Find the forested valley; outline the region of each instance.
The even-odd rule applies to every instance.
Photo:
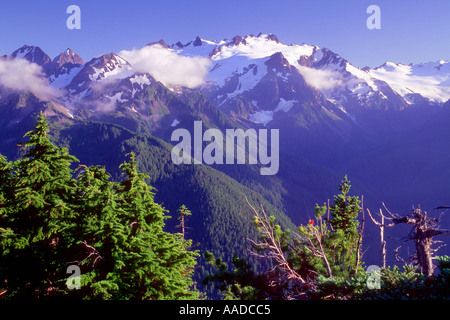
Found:
[[[428,216],[425,210],[417,208],[407,215],[400,216],[383,207],[378,216],[365,209],[362,199],[352,195],[349,177],[343,178],[332,201],[314,207],[314,216],[298,226],[294,225],[267,203],[249,193],[245,194],[230,182],[228,191],[214,201],[227,203],[227,207],[234,207],[233,194],[244,195],[237,209],[250,212],[252,218],[235,221],[226,211],[214,216],[222,219],[208,225],[211,230],[202,233],[215,235],[208,239],[193,241],[190,230],[196,222],[196,209],[186,205],[160,204],[154,199],[159,191],[149,184],[149,175],[142,172],[134,151],[126,152],[118,158],[125,159],[117,168],[121,175],[111,174],[107,169],[113,164],[86,166],[68,152],[68,148],[56,146],[50,139],[48,121],[42,112],[32,130],[26,134],[26,141],[18,146],[20,157],[14,161],[0,155],[0,298],[7,300],[24,299],[48,300],[57,299],[80,300],[191,300],[220,299],[262,300],[298,299],[307,300],[420,299],[448,299],[450,295],[450,257],[437,255],[434,237],[448,235],[449,231],[439,229],[438,219]],[[415,244],[415,256],[402,264],[371,266],[365,265],[363,248],[365,225],[374,223],[383,235],[384,229],[404,223],[412,228],[406,237]],[[227,232],[229,224],[239,224],[247,239],[246,247],[222,248],[224,237],[237,237]],[[214,179],[202,170],[194,178],[214,186]],[[217,207],[215,203],[202,203],[203,199],[194,199],[198,206]],[[181,196],[181,188],[172,190],[174,201]],[[381,237],[380,252],[382,258],[386,250]],[[235,250],[231,258],[223,256]],[[139,149],[139,143],[135,141],[134,148]]]

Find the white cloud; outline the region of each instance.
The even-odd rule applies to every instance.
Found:
[[[311,86],[319,90],[329,90],[344,85],[344,78],[339,72],[335,72],[330,70],[325,70],[315,69],[303,66],[298,66],[297,68],[302,76],[303,76],[306,82]]]
[[[166,85],[171,86],[177,85],[192,88],[198,87],[204,83],[205,79],[208,74],[211,63],[210,59],[203,57],[188,57],[179,55],[173,51],[165,48],[158,44],[128,51],[126,50],[120,52],[119,55],[126,59],[132,66],[136,72],[145,72],[151,74],[156,80],[161,82]]]
[[[41,99],[46,100],[59,95],[59,91],[49,85],[47,80],[40,66],[23,59],[17,58],[15,59],[0,59],[0,85],[16,91],[30,91]]]

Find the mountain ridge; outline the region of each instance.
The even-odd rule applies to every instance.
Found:
[[[375,69],[355,67],[343,57],[326,48],[304,44],[285,45],[275,36],[261,34],[234,37],[229,40],[211,41],[198,37],[184,45],[180,43],[168,45],[162,40],[147,46],[158,46],[156,52],[170,52],[182,57],[208,59],[212,62],[204,85],[196,88],[165,85],[148,72],[134,69],[133,64],[114,52],[96,57],[83,64],[69,62],[52,69],[44,66],[55,65],[57,58],[43,64],[49,84],[63,92],[62,96],[48,100],[41,100],[26,92],[14,93],[0,89],[0,106],[3,116],[5,149],[15,145],[17,137],[31,125],[30,119],[36,110],[44,109],[54,117],[57,125],[71,125],[93,121],[121,126],[138,135],[150,135],[171,144],[171,133],[178,128],[184,128],[193,134],[193,121],[203,121],[203,128],[276,129],[280,131],[280,154],[282,166],[279,174],[273,177],[259,177],[252,166],[213,166],[214,172],[220,172],[261,195],[298,225],[314,214],[314,204],[330,199],[340,178],[348,173],[356,192],[363,195],[367,206],[376,206],[388,197],[393,207],[402,210],[416,200],[429,204],[445,200],[446,152],[440,159],[438,149],[447,150],[446,141],[436,141],[441,133],[446,137],[447,131],[441,127],[450,114],[446,111],[450,99],[437,101],[429,98],[436,91],[426,91],[434,86],[445,87],[447,83],[444,76],[440,83],[432,82],[427,88],[422,79],[437,80],[441,73],[445,76],[449,64],[447,60],[421,65],[404,65],[388,63]],[[32,61],[48,61],[43,54],[32,54],[29,46],[16,54]],[[417,174],[423,181],[431,171],[435,175],[441,169],[442,175],[438,178],[430,178],[417,185],[417,180],[404,177]],[[408,91],[400,84],[396,87],[391,83],[398,78],[404,84],[415,84],[420,92]],[[430,200],[418,196],[424,187],[436,190]],[[421,145],[411,147],[411,139],[417,139]],[[433,155],[426,165],[419,167],[428,159],[421,154]],[[389,164],[394,164],[403,170],[391,170]],[[415,159],[409,159],[401,153],[414,154]],[[185,188],[200,188],[193,183]],[[181,179],[190,179],[188,173]],[[390,172],[388,177],[382,172]]]

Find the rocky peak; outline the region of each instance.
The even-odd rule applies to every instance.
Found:
[[[257,38],[259,38],[263,37],[270,41],[273,41],[277,43],[281,43],[277,37],[277,36],[271,33],[267,34],[263,34],[261,31],[257,36]]]
[[[157,45],[161,45],[162,47],[168,49],[166,48],[170,48],[169,47],[163,39],[162,39],[157,42],[153,42],[146,45],[148,46]],[[177,44],[178,46],[178,43]]]
[[[51,58],[46,54],[43,52],[41,48],[35,46],[31,46],[25,45],[13,52],[11,55],[14,58],[21,58],[37,64],[41,66],[43,66],[52,62]]]
[[[237,45],[242,44],[246,45],[247,43],[247,41],[242,36],[236,35],[238,36],[233,37],[231,41],[226,45],[229,46],[239,46]]]
[[[89,63],[92,67],[93,66],[98,69],[99,68],[105,68],[110,69],[117,65],[128,65],[128,63],[126,60],[119,56],[114,53],[108,53],[110,54],[105,54],[97,58],[92,59]]]
[[[264,63],[270,68],[276,69],[277,71],[284,72],[288,72],[292,71],[291,66],[288,61],[281,52],[276,52]]]
[[[192,44],[195,46],[201,46],[203,42],[201,38],[200,38],[198,35]]]
[[[343,58],[337,54],[330,50],[326,48],[322,48],[324,49],[321,49],[322,55],[320,59],[314,63],[315,67],[324,67],[330,65],[335,65],[340,68],[345,68],[347,61]]]
[[[70,63],[76,65],[84,65],[84,63],[83,59],[69,48],[67,50],[56,57],[56,58],[52,61],[58,65],[58,67],[62,66],[68,63]]]
[[[184,48],[184,46],[179,40],[176,44],[175,42],[175,45],[171,46],[174,47],[175,46],[181,49],[182,48]]]
[[[277,37],[277,36],[273,34],[269,34],[267,38],[268,40],[273,41],[277,43],[281,43],[280,42]]]

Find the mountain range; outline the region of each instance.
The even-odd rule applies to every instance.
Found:
[[[304,223],[314,214],[314,206],[332,199],[342,178],[347,174],[352,184],[352,192],[364,196],[364,206],[377,210],[383,202],[394,211],[407,214],[412,206],[420,205],[434,214],[433,207],[450,204],[450,60],[407,65],[389,61],[376,68],[358,68],[330,49],[306,44],[282,44],[274,34],[236,36],[219,42],[199,38],[187,43],[166,44],[163,40],[151,43],[143,48],[101,55],[86,62],[69,48],[52,60],[40,47],[25,45],[9,55],[0,58],[0,152],[11,158],[18,156],[17,144],[31,127],[37,113],[43,110],[51,121],[52,135],[55,142],[66,147],[84,163],[106,165],[118,180],[118,165],[124,161],[127,151],[135,150],[142,169],[149,173],[152,185],[157,189],[155,197],[172,213],[183,203],[193,212],[189,234],[202,248],[224,255],[229,262],[233,254],[247,255],[248,243],[247,238],[255,234],[250,211],[244,195],[256,204],[261,203],[288,229]],[[203,128],[234,129],[263,128],[280,130],[280,171],[274,176],[260,176],[258,165],[175,165],[170,161],[171,133],[177,128],[185,128],[192,132],[195,120],[203,121]],[[8,81],[7,64],[25,60],[38,69],[20,85]],[[367,222],[369,233],[366,242],[369,263],[377,264],[377,233]],[[174,228],[176,223],[168,221],[168,228]],[[449,219],[444,216],[442,223],[448,225]],[[48,94],[42,97],[43,86]]]

